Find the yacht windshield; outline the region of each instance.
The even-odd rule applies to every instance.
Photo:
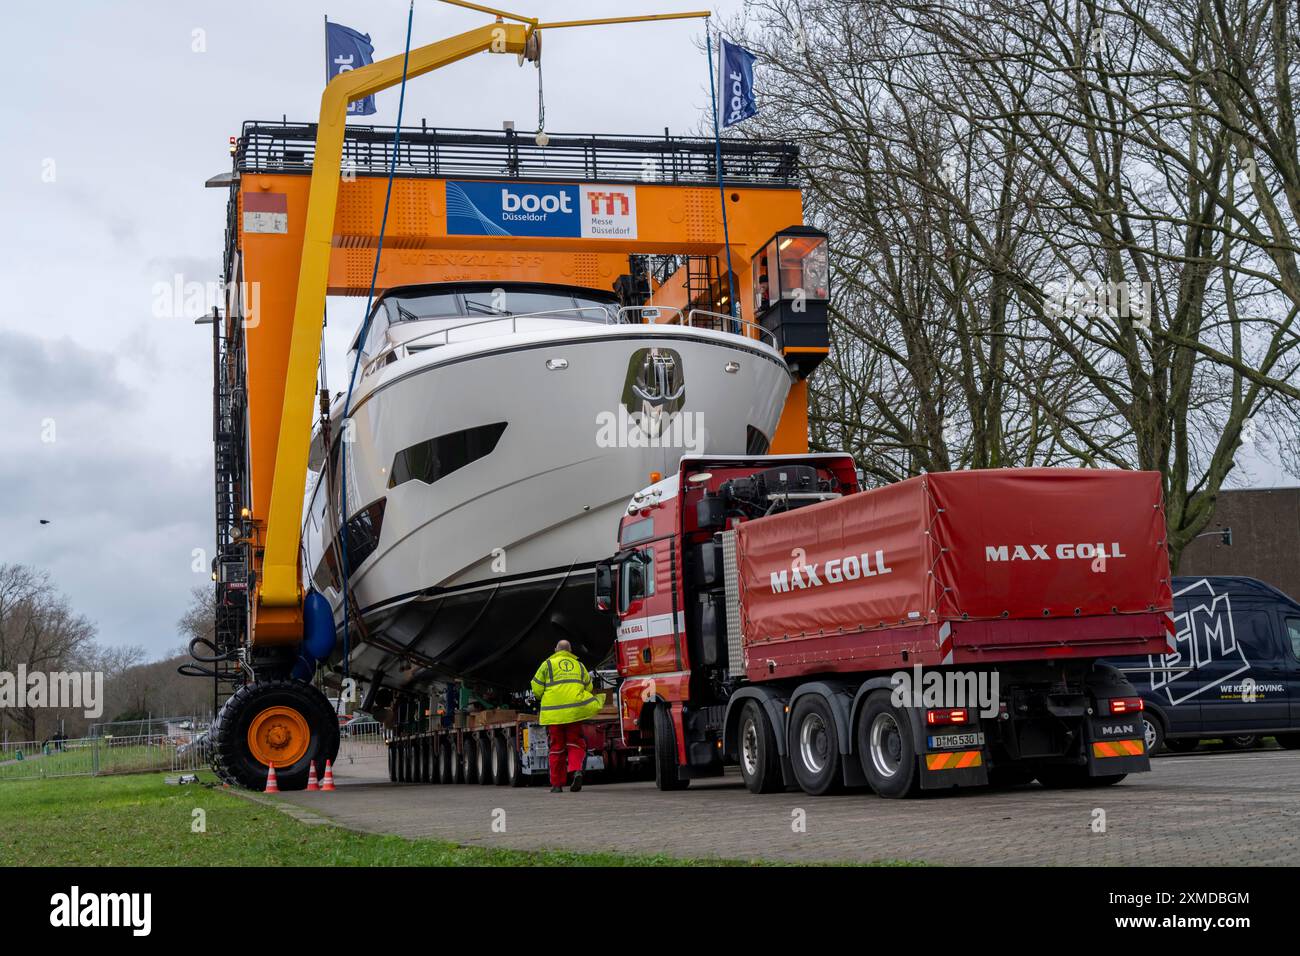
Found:
[[[570,318],[604,322],[617,308],[612,300],[561,287],[507,285],[472,287],[461,290],[389,295],[385,300],[390,322],[394,323],[429,319],[470,318],[568,312]]]

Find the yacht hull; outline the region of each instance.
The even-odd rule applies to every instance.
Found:
[[[405,359],[366,377],[355,392],[346,454],[348,515],[381,506],[377,545],[350,570],[350,584],[365,625],[365,637],[351,649],[351,672],[364,679],[380,674],[389,687],[416,689],[450,679],[520,691],[559,638],[568,638],[586,661],[597,665],[608,653],[615,633],[609,618],[595,611],[592,593],[593,566],[616,549],[617,526],[631,494],[651,481],[651,472],[673,473],[682,454],[739,454],[754,450],[755,435],[773,435],[791,382],[790,372],[773,350],[737,335],[673,326],[613,325],[444,346]],[[310,507],[304,534],[306,571],[342,616],[340,593],[322,550],[332,535],[320,491]],[[439,439],[472,431],[468,454],[458,439]],[[489,452],[476,436],[500,432]]]

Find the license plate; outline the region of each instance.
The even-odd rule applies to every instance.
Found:
[[[984,735],[981,731],[975,733],[951,734],[929,736],[928,741],[931,749],[954,749],[984,746]]]

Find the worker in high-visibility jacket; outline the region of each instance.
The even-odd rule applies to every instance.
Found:
[[[549,750],[549,774],[552,793],[562,792],[568,776],[572,775],[571,792],[580,792],[583,781],[582,771],[586,756],[586,743],[581,722],[599,711],[603,705],[603,695],[594,692],[591,673],[572,652],[570,642],[561,639],[556,646],[555,652],[539,667],[531,682],[532,693],[539,699],[539,723],[547,727]]]

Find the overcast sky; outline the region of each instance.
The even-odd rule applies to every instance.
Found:
[[[155,300],[158,283],[218,281],[227,193],[203,188],[204,179],[229,168],[228,140],[246,119],[316,120],[324,75],[323,16],[371,34],[377,58],[402,52],[408,4],[391,0],[309,2],[133,0],[114,4],[83,2],[8,4],[9,68],[0,169],[0,452],[0,562],[26,562],[48,569],[78,610],[96,622],[102,642],[141,644],[154,656],[181,644],[176,625],[194,585],[207,582],[207,570],[192,571],[194,548],[210,556],[213,543],[210,328],[191,324],[197,308],[168,316]],[[693,41],[703,36],[698,20],[551,32],[545,42],[546,127],[553,132],[689,132],[708,103],[707,66]],[[508,58],[483,55],[418,80],[407,90],[406,121],[440,126],[499,128],[505,118],[534,129],[537,115],[537,72]],[[547,20],[707,8],[687,0],[517,0],[503,5]],[[484,15],[418,0],[414,45],[487,23]],[[351,333],[362,302],[331,299],[332,346]],[[378,95],[379,113],[365,121],[391,125],[396,119],[397,92]]]

